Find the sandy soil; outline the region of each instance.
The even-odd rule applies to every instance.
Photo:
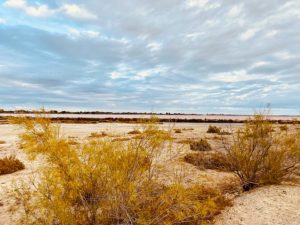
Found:
[[[218,225],[225,224],[231,225],[240,224],[250,225],[255,224],[300,224],[299,217],[300,197],[300,187],[290,186],[274,186],[255,190],[255,191],[243,194],[234,200],[234,206],[225,211],[216,220]],[[18,217],[18,213],[10,214],[10,209],[13,204],[13,198],[10,193],[14,184],[37,174],[37,168],[42,164],[42,160],[29,161],[24,153],[17,146],[19,130],[16,125],[0,125],[0,140],[7,142],[4,144],[0,144],[0,157],[2,157],[14,154],[25,164],[26,169],[12,174],[0,176],[0,225],[9,225],[14,224]],[[181,159],[186,153],[190,152],[189,145],[175,144],[172,159],[168,164],[167,170],[169,171],[170,177],[166,176],[162,178],[165,183],[171,182],[172,174],[176,171],[182,175],[184,184],[189,185],[195,183],[199,183],[209,185],[216,185],[234,177],[231,173],[219,172],[212,170],[202,171],[193,166],[182,161]],[[141,125],[120,123],[101,123],[97,124],[65,124],[61,125],[62,131],[66,137],[74,137],[80,140],[84,140],[93,132],[105,132],[115,137],[131,137],[128,132],[139,127]],[[174,134],[175,142],[189,138],[208,138],[214,150],[219,150],[223,147],[221,141],[214,138],[216,135],[206,133],[209,124],[203,124],[184,123],[180,124],[164,124],[160,125],[162,129],[178,128],[182,129],[182,133]],[[223,124],[217,124],[225,129],[234,129],[240,125],[236,124],[231,128]],[[284,223],[285,219],[288,222]]]
[[[259,188],[250,192],[244,194],[234,200],[234,206],[224,211],[216,220],[216,225],[300,225],[300,212],[299,208],[300,204],[300,186],[289,186],[281,185],[279,186],[272,186]]]

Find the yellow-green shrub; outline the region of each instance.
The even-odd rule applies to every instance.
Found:
[[[93,139],[80,145],[70,145],[67,139],[62,137],[57,126],[52,125],[48,119],[37,117],[39,118],[20,121],[25,129],[24,133],[20,136],[23,149],[33,159],[39,154],[43,155],[46,162],[41,171],[38,181],[33,188],[29,186],[17,189],[17,195],[23,207],[25,214],[20,223],[25,224],[93,225],[112,224],[164,225],[175,224],[200,224],[219,212],[227,204],[227,200],[214,191],[208,192],[205,188],[198,186],[187,188],[177,182],[167,186],[160,183],[158,178],[160,175],[157,168],[161,166],[157,158],[172,148],[171,136],[169,132],[159,130],[156,124],[150,123],[142,127],[142,131],[138,139],[134,139],[127,142],[118,142],[107,138],[101,139]]]
[[[230,168],[239,177],[244,190],[248,190],[258,185],[273,184],[280,183],[284,177],[290,175],[293,171],[299,167],[299,148],[296,144],[297,138],[294,134],[289,134],[286,132],[280,132],[275,133],[271,122],[267,120],[265,116],[260,114],[261,115],[255,115],[253,119],[249,121],[233,135],[233,145],[229,147],[227,146],[227,156]]]

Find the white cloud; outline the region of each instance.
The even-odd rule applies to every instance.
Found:
[[[217,2],[209,4],[208,5],[209,1],[207,0],[186,0],[186,2],[185,3],[187,8],[197,8],[205,10],[209,10],[218,8],[222,5],[221,4]]]
[[[115,71],[110,74],[111,79],[118,79],[122,77],[122,73]]]
[[[269,62],[264,61],[261,61],[257,62],[252,65],[251,65],[250,69],[252,69],[264,66],[270,64]]]
[[[151,52],[153,52],[160,51],[162,47],[162,44],[157,42],[152,42],[148,44],[147,47]]]
[[[97,16],[93,14],[83,7],[75,4],[65,4],[60,7],[56,9],[51,9],[45,4],[39,4],[35,6],[31,5],[28,4],[26,0],[6,0],[4,4],[4,6],[11,8],[23,10],[22,11],[31,16],[38,17],[46,17],[60,12],[71,18],[87,20],[93,20],[97,19]]]
[[[282,60],[286,60],[291,59],[296,57],[296,56],[291,54],[287,51],[282,51],[274,54],[275,56],[276,57]]]
[[[6,22],[6,20],[5,19],[0,17],[0,24],[5,24]]]
[[[25,0],[7,0],[4,4],[6,7],[18,9],[22,10],[27,14],[31,16],[38,17],[46,17],[55,13],[55,10],[53,10],[49,9],[47,5],[42,4],[42,5],[33,6],[29,5],[28,4]]]
[[[277,36],[278,30],[272,30],[266,33],[266,37],[271,38],[275,36],[276,34]]]
[[[143,80],[148,77],[159,74],[162,74],[166,72],[167,70],[167,68],[163,66],[157,66],[157,67],[150,69],[139,71],[130,79],[135,80]]]
[[[70,28],[69,30],[69,34],[71,38],[79,38],[83,37],[84,38],[86,37],[91,38],[98,38],[100,36],[100,32],[91,30],[79,30],[74,28]]]
[[[253,28],[249,29],[244,32],[240,35],[240,39],[244,41],[248,40],[255,36],[255,35],[258,31],[258,29],[256,28]]]
[[[242,5],[237,5],[233,6],[229,11],[228,14],[229,17],[235,17],[239,16],[242,10]]]
[[[191,8],[196,7],[198,7],[203,8],[208,2],[208,0],[187,0],[186,3],[187,7]]]
[[[75,4],[64,4],[61,8],[62,11],[68,16],[72,18],[88,20],[93,20],[97,19],[97,16],[93,14],[87,10],[83,7],[79,6]]]
[[[271,76],[263,75],[265,76],[261,76],[261,74],[248,74],[246,70],[235,70],[237,71],[224,72],[220,73],[210,74],[210,80],[219,81],[229,83],[241,82],[245,81],[258,80],[268,80],[275,81],[276,79],[276,77],[269,75]]]

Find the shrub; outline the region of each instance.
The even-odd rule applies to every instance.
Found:
[[[278,128],[282,131],[288,131],[288,126],[287,125],[283,125]]]
[[[134,129],[136,130],[133,130],[127,133],[130,134],[134,134],[132,135],[141,134],[141,131]]]
[[[14,156],[8,156],[10,157],[5,157],[1,159],[0,160],[0,175],[9,174],[17,171],[22,170],[25,168],[24,164]]]
[[[0,144],[5,144],[6,142],[2,140],[0,140]]]
[[[96,132],[92,132],[89,137],[92,138],[97,138],[106,137],[108,134],[106,132],[102,131],[101,133]]]
[[[295,135],[289,135],[286,133],[273,133],[273,126],[271,122],[266,119],[264,115],[255,115],[253,120],[248,121],[243,128],[240,128],[233,136],[233,145],[230,146],[226,145],[227,154],[231,169],[240,179],[242,187],[246,191],[258,185],[275,184],[280,183],[283,178],[291,174],[299,165],[299,160],[298,156],[299,152],[299,147],[296,146],[296,139]]]
[[[172,149],[172,145],[170,132],[160,131],[156,124],[148,124],[144,126],[139,139],[133,139],[127,142],[120,142],[107,139],[93,139],[79,145],[71,146],[66,139],[59,135],[59,127],[52,125],[49,120],[42,118],[26,119],[21,121],[26,131],[20,136],[23,149],[32,159],[41,154],[47,162],[41,171],[39,182],[34,185],[35,189],[31,190],[29,186],[16,189],[16,193],[26,214],[19,223],[24,224],[59,224],[63,225],[68,224],[88,225],[133,224],[139,225],[154,224],[158,225],[181,224],[200,224],[216,215],[226,205],[227,200],[218,193],[210,191],[201,186],[185,187],[179,182],[174,182],[167,186],[159,183],[159,169],[162,165],[158,159],[161,154],[165,155],[168,150]]]
[[[182,130],[180,129],[174,129],[174,132],[177,133],[182,133]]]
[[[206,139],[200,139],[199,141],[195,141],[191,143],[190,144],[190,149],[196,151],[210,151],[212,149],[211,146]]]
[[[187,131],[191,131],[195,129],[193,128],[183,128],[182,130]]]
[[[230,166],[227,161],[227,158],[225,154],[220,152],[215,152],[207,154],[201,153],[190,153],[185,156],[184,159],[186,162],[196,166],[200,168],[201,169],[210,169],[222,171],[230,171]]]
[[[221,132],[221,128],[216,126],[209,125],[207,132],[208,133],[220,133]]]

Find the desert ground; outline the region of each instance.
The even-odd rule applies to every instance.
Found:
[[[255,189],[249,192],[236,191],[231,197],[233,200],[233,206],[226,209],[218,216],[216,217],[214,222],[219,225],[225,224],[232,225],[252,225],[256,224],[269,225],[282,224],[291,225],[300,224],[300,185],[295,182],[285,182],[284,184],[264,187]],[[190,139],[202,138],[206,137],[211,145],[214,151],[222,151],[222,141],[216,137],[216,134],[206,134],[209,124],[195,123],[179,123],[177,124],[165,123],[160,125],[162,129],[180,129],[181,133],[173,133],[174,141],[174,151],[167,156],[169,161],[166,169],[171,172],[178,171],[182,176],[185,185],[196,183],[213,186],[225,183],[229,180],[236,180],[235,176],[231,173],[215,171],[216,170],[201,170],[192,165],[187,163],[182,160],[185,154],[191,152],[189,145],[178,143],[183,140]],[[0,144],[0,158],[10,155],[14,155],[24,163],[26,168],[24,170],[10,174],[0,176],[0,225],[7,225],[15,224],[19,216],[18,212],[11,213],[11,209],[14,203],[14,199],[11,193],[15,184],[23,180],[27,180],[36,175],[39,167],[44,161],[39,158],[33,161],[28,160],[26,156],[18,146],[18,136],[21,131],[17,125],[3,124],[0,127],[0,139],[6,143]],[[61,128],[63,135],[78,141],[83,141],[89,137],[92,132],[105,132],[112,138],[130,138],[133,136],[127,133],[141,126],[137,124],[115,123],[99,123],[97,124],[62,124]],[[215,124],[230,132],[243,124]],[[166,184],[171,178],[166,176],[161,178]]]

